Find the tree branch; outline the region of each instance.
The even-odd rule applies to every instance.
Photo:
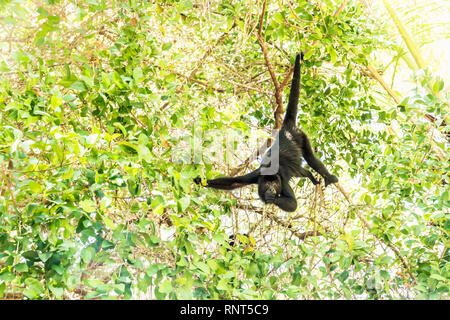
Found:
[[[387,242],[382,238],[375,236],[382,241],[395,253],[397,257],[401,262],[404,268],[405,268],[409,275],[412,281],[415,283],[416,281],[415,277],[413,275],[407,262],[400,253],[398,248],[391,242]],[[341,192],[349,203],[350,205],[355,206],[353,202],[348,194],[339,183],[336,183],[335,185],[337,189]],[[370,231],[372,229],[368,221],[363,217],[359,211],[359,210],[355,209],[355,212],[359,219],[363,224],[366,229]]]
[[[190,77],[173,70],[168,70],[166,69],[164,70],[168,72],[174,74],[187,80],[190,82],[193,82],[201,85],[207,88],[221,93],[226,92],[226,89],[221,88],[217,88],[205,82],[195,79],[190,78]],[[157,67],[161,69],[161,67],[157,66]]]

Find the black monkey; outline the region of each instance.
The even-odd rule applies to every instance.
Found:
[[[302,167],[302,156],[310,166],[323,177],[325,181],[325,187],[329,184],[338,182],[338,178],[334,175],[330,174],[324,165],[315,155],[313,151],[309,140],[305,133],[296,125],[296,120],[299,96],[300,74],[300,63],[303,58],[303,53],[296,55],[294,71],[286,114],[281,128],[277,135],[274,143],[264,156],[260,167],[252,172],[242,176],[230,177],[224,177],[208,180],[206,187],[225,190],[230,190],[252,184],[258,184],[258,194],[264,203],[273,203],[285,211],[295,211],[297,207],[297,202],[293,191],[289,184],[289,180],[293,177],[308,177],[315,185],[319,183],[314,177],[310,171]],[[193,180],[197,184],[201,184],[201,178],[198,177]]]

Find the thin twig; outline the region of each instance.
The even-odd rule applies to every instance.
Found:
[[[233,24],[229,31],[224,32],[216,41],[213,45],[208,48],[202,57],[197,63],[194,69],[193,69],[188,77],[191,79],[193,79],[195,75],[206,60],[206,59],[212,52],[214,48],[226,38],[231,31],[236,25],[236,23],[233,23]]]
[[[264,0],[262,10],[262,14],[260,16],[259,24],[258,35],[260,35],[261,37],[262,31],[263,22],[266,8],[266,0]]]

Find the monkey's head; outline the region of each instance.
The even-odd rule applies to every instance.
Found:
[[[258,193],[260,197],[264,203],[273,203],[275,199],[281,192],[282,188],[281,182],[281,178],[278,174],[276,175],[263,175],[259,176],[258,181]]]

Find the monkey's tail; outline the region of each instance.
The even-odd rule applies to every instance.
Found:
[[[283,123],[283,127],[286,126],[292,127],[295,126],[298,104],[299,97],[300,77],[301,72],[300,71],[301,60],[303,60],[303,53],[301,53],[296,56],[294,68],[294,72],[292,80],[288,103],[285,116]]]
[[[297,80],[300,76],[300,69],[301,61],[305,60],[304,59],[304,54],[302,51],[301,53],[297,54],[295,62],[294,71],[294,73],[293,78],[297,78]]]

